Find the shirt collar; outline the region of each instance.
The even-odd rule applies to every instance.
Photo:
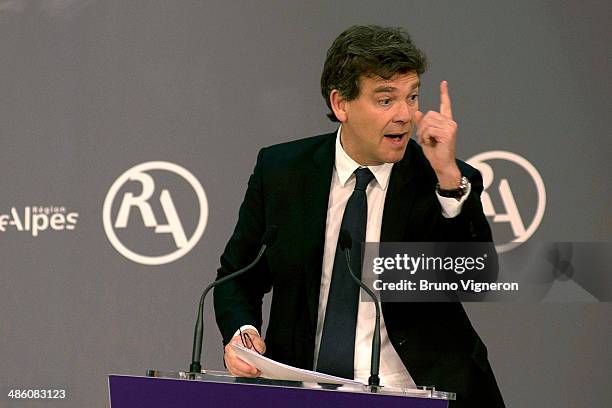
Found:
[[[357,168],[364,167],[370,168],[377,182],[383,191],[387,189],[393,163],[386,163],[376,166],[361,166],[350,157],[343,148],[340,140],[341,130],[341,126],[337,130],[335,153],[335,166],[341,186],[344,187],[346,183]]]

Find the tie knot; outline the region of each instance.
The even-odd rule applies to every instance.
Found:
[[[367,168],[358,168],[354,173],[356,177],[356,181],[355,190],[365,190],[367,186],[374,177],[373,173]]]

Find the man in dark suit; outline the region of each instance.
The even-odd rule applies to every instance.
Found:
[[[315,369],[333,374],[343,373],[340,353],[349,350],[349,373],[342,375],[362,379],[367,376],[373,321],[373,303],[357,301],[358,291],[342,281],[344,262],[337,247],[339,230],[349,223],[356,226],[357,241],[406,242],[491,241],[491,233],[480,203],[482,180],[477,170],[455,159],[456,124],[453,120],[447,82],[440,83],[440,111],[420,112],[417,100],[421,74],[425,71],[425,57],[401,29],[354,25],[341,34],[329,48],[321,80],[322,93],[330,110],[329,118],[342,124],[336,132],[261,149],[239,213],[239,220],[222,256],[219,278],[247,265],[255,256],[262,236],[270,225],[278,226],[278,239],[253,271],[215,289],[215,313],[226,346],[224,358],[230,374],[257,377],[258,371],[237,357],[227,343],[242,342],[240,331],[249,333],[253,347],[271,358],[300,368]],[[486,348],[472,327],[460,303],[383,303],[381,384],[392,386],[434,385],[439,389],[458,393],[454,407],[503,407],[503,402],[488,361]],[[274,288],[265,343],[259,334],[262,322],[262,297]],[[420,146],[410,137],[414,129]],[[338,334],[333,330],[348,327]]]

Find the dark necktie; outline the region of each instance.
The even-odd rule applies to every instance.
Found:
[[[359,293],[359,287],[350,277],[344,253],[337,244],[322,334],[317,365],[317,371],[333,375],[352,379],[354,374],[355,334],[356,329]],[[361,266],[362,262],[361,243],[365,241],[367,217],[367,199],[365,189],[374,176],[368,168],[360,168],[355,171],[356,181],[355,188],[347,203],[342,220],[341,227],[350,233],[353,244],[350,251],[351,259],[351,268],[358,278],[361,276]]]

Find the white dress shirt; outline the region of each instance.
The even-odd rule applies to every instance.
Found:
[[[335,163],[332,176],[328,205],[323,259],[314,354],[314,369],[316,369],[334,260],[340,227],[346,204],[354,189],[355,183],[354,171],[361,166],[352,159],[343,149],[340,138],[341,127],[337,130],[335,153]],[[364,291],[360,291],[360,295],[355,342],[354,379],[366,383],[370,374],[371,344],[374,330],[375,306],[371,301],[360,301]],[[385,198],[393,163],[387,163],[377,166],[367,166],[375,176],[366,189],[368,207],[366,233],[366,242],[379,242]],[[379,376],[381,385],[397,387],[415,387],[415,383],[389,340],[384,319],[381,314],[381,352]],[[459,200],[437,196],[442,208],[442,215],[447,218],[452,218],[459,214],[463,203],[469,194],[470,188],[468,183],[468,192]],[[249,324],[240,329],[255,328]],[[405,324],[411,324],[408,319]]]

